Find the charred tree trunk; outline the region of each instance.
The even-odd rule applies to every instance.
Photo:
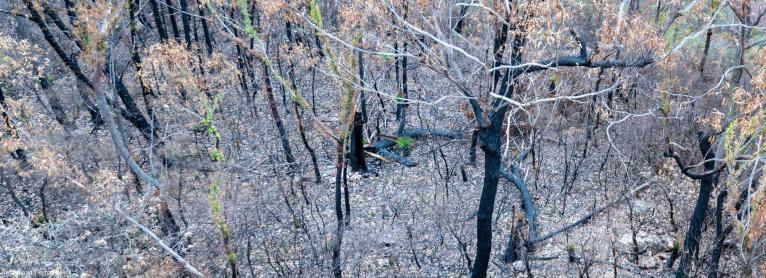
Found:
[[[455,32],[459,34],[462,34],[464,26],[465,18],[468,11],[469,6],[465,5],[464,5],[460,7],[459,15],[457,23],[455,24],[454,31]],[[469,2],[471,1],[467,1],[465,2]]]
[[[120,78],[116,77],[109,69],[107,75],[115,79],[115,88],[118,96],[125,106],[126,110],[124,116],[132,125],[136,127],[147,141],[151,141],[156,134],[153,129],[153,127],[144,116],[138,107],[135,101]]]
[[[498,108],[489,115],[489,122],[482,125],[480,120],[478,144],[485,154],[483,186],[477,216],[477,238],[476,257],[473,268],[472,278],[482,278],[486,277],[492,246],[492,219],[501,169],[502,154],[501,149],[501,143],[502,125],[509,105],[501,105],[501,100],[496,98],[491,105]],[[495,64],[499,64],[504,50],[509,28],[508,24],[502,24],[501,28],[497,29],[494,45]],[[498,94],[510,98],[514,89],[516,72],[509,69],[504,74]],[[517,34],[513,41],[514,45],[511,55],[511,64],[516,65],[520,63],[521,56],[520,49],[523,43],[523,38],[521,34]],[[497,83],[498,71],[493,74],[493,83]],[[476,115],[478,121],[482,114]],[[494,92],[496,86],[492,86]]]
[[[72,33],[71,29],[67,27],[63,21],[58,15],[54,9],[49,3],[45,2],[41,2],[42,6],[43,6],[44,12],[48,17],[68,39],[74,41],[78,48],[82,49],[84,48],[80,40]]]
[[[205,39],[205,43],[208,55],[211,55],[213,51],[213,43],[209,28],[206,17],[205,12],[204,3],[200,2],[203,0],[198,0],[200,19]]]
[[[340,255],[344,229],[344,220],[342,204],[342,191],[341,193],[342,174],[344,166],[344,155],[345,141],[343,138],[337,147],[336,158],[335,192],[335,211],[337,223],[335,238],[333,242],[332,257],[332,265],[333,273],[335,278],[342,278],[342,269],[340,259]]]
[[[718,277],[718,271],[720,259],[723,249],[723,244],[726,237],[731,231],[734,227],[732,225],[728,225],[724,230],[723,225],[723,208],[726,196],[728,195],[727,191],[723,190],[718,195],[717,199],[717,203],[715,211],[716,223],[716,236],[713,248],[711,252],[708,273],[708,278],[714,278]]]
[[[350,219],[351,212],[350,201],[350,197],[348,187],[348,166],[346,162],[344,160],[343,171],[343,185],[345,210],[344,219],[344,226],[346,227],[350,226],[351,218]]]
[[[171,24],[171,29],[172,29],[175,40],[180,43],[180,33],[177,21],[175,14],[176,9],[172,1],[173,0],[165,0],[168,10],[169,19]]]
[[[366,172],[367,170],[363,146],[363,130],[364,122],[362,114],[363,113],[357,112],[354,115],[352,131],[350,141],[350,149],[349,154],[350,160],[350,164],[353,171],[359,171]]]
[[[360,90],[359,101],[360,99],[360,108],[362,116],[362,122],[365,126],[368,122],[368,116],[366,102],[366,96],[364,87],[365,85],[365,80],[364,57],[362,51],[358,51],[359,73],[359,81],[360,85],[363,89]],[[370,135],[368,130],[368,136]],[[360,41],[361,43],[361,38]]]
[[[319,168],[316,154],[314,149],[310,146],[306,136],[301,112],[298,107],[298,103],[294,103],[293,106],[296,115],[296,119],[301,139],[304,146],[307,150],[309,154],[313,167],[315,179],[315,183],[321,183],[321,174]]]
[[[406,126],[407,119],[406,118],[406,109],[408,105],[404,102],[408,102],[408,90],[407,73],[408,59],[406,55],[401,58],[402,82],[401,87],[400,96],[398,96],[397,112],[398,124],[397,135],[401,135],[403,133]],[[408,43],[405,41],[403,44],[403,53],[406,53],[408,48]]]
[[[290,147],[289,143],[289,139],[286,128],[285,128],[279,113],[276,102],[273,95],[272,87],[270,81],[270,72],[268,66],[265,64],[263,64],[263,69],[264,93],[266,94],[267,100],[273,119],[278,130],[279,135],[283,150],[285,154],[286,160],[292,172],[295,160]]]
[[[190,21],[191,19],[188,13],[189,13],[188,4],[188,0],[179,0],[180,7],[181,11],[181,17],[185,41],[186,41],[186,45],[187,49],[191,49],[191,46],[192,40],[190,32],[191,32],[191,27]]]
[[[478,143],[479,129],[475,129],[472,133],[471,138],[471,142],[469,150],[469,159],[468,164],[473,165],[477,164],[476,163],[476,154],[477,148],[476,148]]]
[[[133,46],[131,50],[132,54],[132,60],[136,68],[136,72],[140,72],[142,69],[142,63],[138,48],[137,17],[136,19],[137,7],[135,0],[128,0],[130,21],[130,33]],[[143,100],[153,126],[157,125],[153,107],[151,106],[150,96],[154,94],[149,86],[146,85],[142,76],[141,75],[137,75],[142,91]]]
[[[75,25],[75,24],[77,20],[76,6],[74,2],[70,0],[64,0],[66,11],[67,9],[67,15],[69,19],[71,25]]]
[[[52,85],[47,78],[40,78],[41,87],[45,93],[48,99],[48,102],[53,112],[54,117],[57,122],[62,125],[67,134],[71,132],[75,129],[74,122],[70,121],[64,110],[64,109],[56,93],[51,93],[49,89]],[[0,94],[2,94],[2,89],[0,89]]]
[[[157,29],[162,42],[164,42],[168,40],[168,34],[166,29],[165,28],[162,11],[161,7],[158,5],[157,0],[149,0],[150,4],[154,18]]]
[[[315,182],[317,183],[321,182],[321,175],[318,164],[316,154],[314,150],[310,145],[307,139],[305,129],[303,123],[303,118],[302,114],[300,110],[300,105],[297,101],[293,101],[293,107],[295,114],[297,124],[302,143],[308,152],[311,160],[314,172],[315,178]],[[293,63],[288,61],[289,63],[289,75],[291,83],[292,89],[294,92],[298,92],[298,90],[295,79],[295,69]],[[290,25],[289,20],[286,24],[288,42],[295,43],[294,37]],[[305,195],[304,198],[308,198]]]
[[[712,28],[708,28],[706,35],[706,38],[704,48],[701,60],[698,69],[700,73],[703,73],[706,62],[706,61],[710,47],[711,38],[713,33]]]
[[[492,245],[492,218],[494,210],[495,201],[501,168],[501,131],[504,118],[508,105],[503,105],[491,114],[489,126],[485,127],[481,127],[479,133],[478,144],[485,154],[483,186],[479,206],[477,217],[477,241],[476,258],[474,264],[472,278],[481,278],[486,277]],[[509,76],[511,75],[510,70],[506,70],[499,93],[509,98],[513,90],[513,82]],[[493,107],[498,107],[499,101],[493,101]]]
[[[518,165],[513,165],[511,172],[505,170],[501,170],[501,175],[505,178],[512,182],[520,193],[522,198],[522,208],[525,212],[529,227],[528,235],[529,237],[529,241],[535,241],[537,238],[537,216],[532,197],[526,184],[522,179],[521,175],[521,171]]]
[[[75,60],[67,54],[55,38],[48,27],[40,13],[36,10],[34,5],[31,0],[24,0],[24,3],[30,13],[30,18],[40,29],[45,39],[54,50],[58,56],[70,70],[74,73],[78,80],[87,86],[92,89],[94,88],[88,77],[84,75],[77,61]],[[91,99],[81,91],[80,94],[91,117],[91,120],[94,125],[94,131],[104,124],[103,120]]]
[[[678,270],[676,272],[676,277],[682,278],[689,277],[693,259],[697,256],[699,247],[699,242],[701,235],[702,226],[704,225],[706,213],[708,208],[708,202],[710,198],[717,179],[717,173],[700,178],[700,190],[685,239]],[[705,171],[709,171],[715,169],[716,163],[713,159],[715,158],[715,154],[711,147],[709,140],[710,134],[700,132],[698,137],[699,143],[699,148],[704,157],[705,162],[704,167]]]

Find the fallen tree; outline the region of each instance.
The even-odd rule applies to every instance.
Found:
[[[416,128],[403,131],[399,137],[381,134],[377,136],[378,140],[371,146],[364,147],[366,151],[374,153],[381,157],[377,157],[375,158],[396,162],[405,166],[410,167],[418,166],[416,162],[405,156],[401,155],[389,149],[398,145],[401,138],[418,139],[436,138],[447,139],[461,139],[465,138],[464,134],[459,131],[444,129]]]

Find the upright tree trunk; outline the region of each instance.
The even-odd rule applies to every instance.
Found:
[[[350,226],[351,219],[351,215],[350,198],[348,187],[348,166],[344,160],[343,175],[343,179],[344,201],[345,207],[344,222],[344,226],[346,227]]]
[[[359,171],[366,172],[367,170],[363,146],[363,127],[364,125],[362,113],[356,112],[354,115],[352,133],[351,131],[350,146],[349,156],[350,158],[350,164],[353,171]]]
[[[465,18],[468,11],[469,6],[465,5],[464,5],[460,7],[460,9],[458,19],[458,20],[454,27],[453,31],[459,34],[462,34],[464,26]],[[472,1],[464,1],[464,4],[468,4],[466,3]]]
[[[321,174],[319,168],[316,154],[314,149],[310,146],[305,133],[305,129],[303,123],[302,114],[297,103],[294,103],[293,105],[296,116],[296,119],[299,131],[300,136],[303,144],[309,153],[310,157],[313,167],[315,178],[315,183],[321,183]]]
[[[491,114],[489,126],[480,128],[479,135],[479,145],[485,155],[483,184],[477,217],[477,239],[476,256],[473,269],[472,278],[481,278],[486,277],[486,273],[488,268],[492,244],[492,218],[494,210],[495,201],[501,168],[501,145],[502,125],[508,105],[503,105]],[[499,93],[510,98],[514,86],[511,70],[507,70],[504,76]],[[498,107],[499,101],[493,101],[492,107]]]
[[[365,80],[364,57],[362,51],[358,51],[359,71],[359,86],[361,87],[359,99],[360,103],[360,108],[362,115],[362,124],[365,125],[368,123],[368,117],[366,101],[365,86]],[[360,40],[361,43],[361,37]],[[368,134],[369,136],[369,131]]]
[[[285,154],[286,160],[292,172],[295,160],[290,147],[289,143],[289,139],[288,135],[278,111],[277,105],[273,95],[272,87],[270,81],[270,72],[268,66],[265,64],[263,64],[263,69],[264,93],[266,94],[267,100],[273,119],[278,130],[279,135],[283,150]]]
[[[128,1],[129,8],[131,41],[133,46],[131,50],[132,54],[132,60],[136,68],[136,72],[140,72],[142,69],[142,63],[138,48],[137,17],[136,18],[137,10],[137,6],[134,0]],[[149,86],[146,85],[142,76],[137,74],[140,87],[141,87],[142,91],[143,100],[153,126],[157,126],[156,118],[153,107],[150,100],[150,96],[154,94]]]
[[[181,15],[182,23],[186,45],[187,49],[191,49],[192,38],[191,37],[191,26],[190,22],[191,18],[188,13],[189,13],[188,4],[188,0],[180,0]]]
[[[500,141],[501,127],[502,123],[494,125],[481,131],[481,148],[485,154],[483,186],[482,189],[477,217],[477,238],[476,257],[474,262],[472,278],[481,278],[486,277],[491,252],[492,242],[492,219],[500,173],[501,158]]]
[[[335,278],[342,278],[342,269],[340,259],[340,255],[344,229],[344,220],[342,204],[342,191],[341,193],[342,174],[344,166],[344,159],[345,139],[341,139],[337,147],[336,158],[335,192],[335,209],[337,225],[332,251],[332,265],[333,273]]]
[[[712,28],[710,28],[707,30],[705,43],[703,52],[698,69],[700,73],[703,73],[710,46],[711,39],[713,32],[712,33]]]
[[[149,0],[152,10],[156,26],[162,42],[164,42],[168,40],[168,34],[166,29],[165,28],[162,11],[161,7],[158,5],[157,0]]]
[[[478,144],[485,154],[484,173],[483,184],[477,217],[477,240],[476,257],[471,278],[485,278],[487,272],[491,253],[492,241],[492,219],[501,167],[501,135],[502,125],[509,105],[501,105],[501,100],[496,98],[491,105],[498,108],[489,115],[489,123],[485,126],[479,126]],[[499,63],[505,48],[509,28],[505,23],[497,30],[494,45],[495,64]],[[516,71],[506,70],[497,93],[510,99],[514,88]],[[522,34],[516,34],[513,41],[514,46],[511,53],[511,65],[519,65],[521,58],[520,50],[524,42]],[[493,73],[493,83],[497,84],[498,72]],[[483,115],[476,115],[477,119]],[[493,86],[493,92],[497,86]]]
[[[402,82],[400,96],[401,100],[399,102],[397,106],[397,113],[399,122],[398,124],[397,135],[401,135],[404,131],[406,124],[407,120],[406,113],[407,104],[403,103],[408,100],[408,90],[407,73],[408,59],[406,55],[401,59],[402,78]],[[403,44],[403,53],[406,53],[408,48],[408,43],[405,41]]]
[[[710,261],[708,271],[708,278],[717,278],[720,259],[723,249],[724,240],[731,231],[733,227],[732,225],[728,225],[724,230],[723,225],[723,212],[725,199],[727,195],[727,191],[723,190],[718,194],[715,212],[716,222],[716,236],[713,249],[711,250]]]
[[[704,224],[709,201],[717,178],[717,174],[713,174],[700,179],[700,190],[685,239],[679,267],[676,273],[676,277],[681,278],[689,277],[693,259],[697,256],[699,247],[699,242],[701,235],[701,231]],[[702,132],[698,136],[699,144],[699,148],[704,157],[705,162],[704,167],[705,171],[709,171],[714,169],[716,164],[714,160],[715,154],[711,147],[709,140],[710,135]]]
[[[208,25],[205,13],[205,10],[203,0],[196,0],[198,1],[199,9],[199,13],[201,18],[200,21],[202,25],[204,34],[206,47],[208,56],[209,55],[211,55],[213,51],[213,43],[212,39]]]
[[[72,0],[64,0],[66,11],[67,9],[67,16],[69,17],[70,23],[73,27],[76,23],[77,19],[76,6]]]
[[[165,0],[168,10],[169,19],[171,24],[171,29],[172,29],[175,40],[180,43],[180,34],[178,25],[177,20],[175,15],[176,9],[172,1],[173,0]]]
[[[48,99],[48,102],[54,115],[54,117],[58,123],[62,125],[67,134],[75,130],[75,126],[73,122],[69,120],[68,116],[66,114],[59,98],[56,93],[53,93],[49,90],[52,85],[46,78],[40,78],[41,87]],[[0,95],[2,95],[2,89],[0,89]]]

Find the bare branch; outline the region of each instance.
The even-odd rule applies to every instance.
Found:
[[[131,223],[136,226],[155,241],[160,247],[171,255],[177,262],[183,266],[187,273],[195,277],[202,278],[207,277],[195,268],[187,261],[171,248],[164,243],[160,238],[145,226],[141,224],[133,218],[128,215],[122,210],[119,207],[115,206],[114,209]]]

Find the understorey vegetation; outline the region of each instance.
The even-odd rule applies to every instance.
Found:
[[[621,1],[539,0],[297,0],[17,0],[0,2],[0,277],[677,277],[760,277],[766,274],[766,190],[763,184],[766,138],[766,3],[749,0],[625,0]]]

